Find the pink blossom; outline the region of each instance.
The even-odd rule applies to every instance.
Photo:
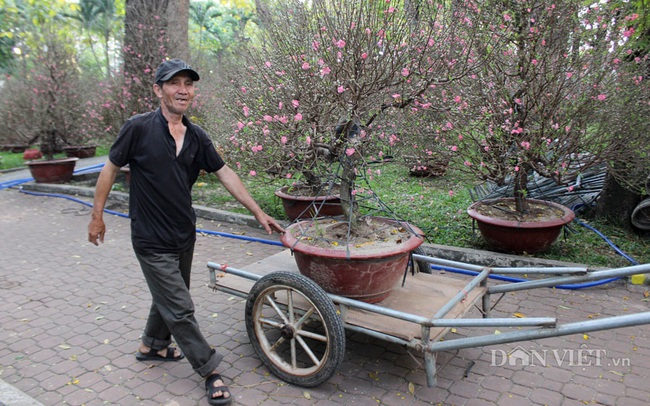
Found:
[[[339,87],[338,85],[337,91],[339,94],[344,92],[345,91],[345,87],[341,85]]]
[[[520,168],[518,167],[520,166],[515,166],[514,169],[515,172],[518,172]]]
[[[449,191],[448,193],[450,197],[453,197],[455,193],[454,192],[453,190],[449,190]]]
[[[243,107],[243,112],[246,117],[250,116],[249,115],[249,113],[250,109],[246,106]]]
[[[511,21],[512,19],[512,17],[508,14],[504,14],[503,17],[505,21]]]
[[[573,76],[573,73],[572,72],[568,72],[566,75],[566,78],[569,79]]]
[[[273,121],[273,117],[272,117],[269,115],[264,115],[263,117],[264,121],[271,122]]]
[[[254,177],[257,174],[256,171],[252,170],[249,172],[249,175]]]
[[[347,156],[351,156],[355,153],[355,149],[353,148],[347,148],[346,151],[345,150]]]
[[[279,117],[278,121],[279,121],[284,124],[288,123],[288,117],[286,116],[283,116]]]
[[[567,191],[570,192],[572,192],[574,190],[574,186],[573,185],[568,187],[567,186]]]
[[[282,136],[281,138],[281,142],[283,145],[287,143],[288,140],[286,136]]]
[[[262,150],[263,148],[263,146],[261,145],[258,145],[251,147],[252,152],[256,153]]]
[[[311,145],[311,138],[312,137],[308,136],[307,135],[306,140],[307,145]]]
[[[458,150],[458,146],[454,145],[451,147],[451,149],[454,153],[455,152]]]
[[[461,102],[461,98],[460,96],[456,96],[455,95],[454,100],[456,103],[460,103]]]
[[[531,61],[533,65],[537,65],[538,63],[539,62],[535,59],[534,59]]]
[[[635,30],[632,26],[631,28],[623,32],[623,36],[628,38],[632,36],[634,34]]]
[[[458,135],[458,139],[462,141],[463,139],[464,138],[462,134],[460,135]]]
[[[447,122],[445,126],[446,129],[449,130],[453,129],[453,124],[451,122]]]
[[[313,41],[312,44],[312,50],[317,51],[318,51],[319,47],[320,47],[320,43],[317,41]]]
[[[272,64],[270,61],[266,61],[265,64],[266,67],[269,68],[273,65]]]
[[[401,98],[401,94],[393,94],[391,97],[394,99],[398,99]]]
[[[525,141],[523,141],[522,140],[521,145],[524,149],[529,150],[530,148],[530,143]]]
[[[391,8],[390,6],[386,12],[387,14],[391,14],[395,12],[396,10],[395,8],[391,6]]]
[[[597,97],[598,100],[600,101],[604,101],[606,99],[606,95],[604,94],[599,94]]]
[[[297,113],[294,117],[294,121],[299,122],[297,121],[301,121],[303,117],[301,113]]]
[[[464,163],[464,165],[468,167],[472,166],[472,163],[466,160]]]
[[[245,94],[247,91],[245,87],[241,87],[241,92]]]
[[[280,102],[278,104],[278,110],[282,110],[283,106],[283,104],[284,103]]]
[[[428,40],[427,44],[429,47],[433,47],[435,43],[433,36],[432,38],[431,36]]]
[[[311,66],[310,65],[308,62],[304,62],[302,65],[302,69],[305,70],[309,70]]]
[[[489,152],[490,148],[490,147],[486,145],[485,147],[484,145],[484,151]]]
[[[299,101],[294,99],[293,101],[292,99],[292,105],[294,108],[298,108],[300,104]]]
[[[322,77],[323,76],[328,75],[331,71],[331,70],[328,66],[324,66],[320,71]]]
[[[291,173],[287,173],[286,176],[287,179],[291,179],[292,178],[292,174]]]
[[[245,124],[240,121],[237,123],[237,127],[239,131],[240,130],[244,128],[245,126]]]
[[[364,52],[361,54],[361,58],[364,60],[367,59],[368,55],[366,52]]]
[[[347,43],[343,40],[341,39],[339,40],[334,42],[337,47],[340,48],[344,48],[346,44]]]
[[[401,72],[402,76],[406,77],[407,76],[411,73],[410,72],[408,68],[403,68]]]

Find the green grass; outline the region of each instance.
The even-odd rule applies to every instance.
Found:
[[[407,168],[395,163],[386,163],[372,166],[373,173],[380,169],[381,175],[372,177],[371,186],[380,199],[400,217],[421,228],[425,233],[429,243],[476,249],[487,249],[465,210],[471,203],[468,184],[450,172],[442,177],[421,178],[409,176]],[[575,221],[566,230],[550,250],[535,257],[585,264],[596,267],[620,267],[632,264],[620,255],[602,237]],[[585,220],[579,213],[576,220],[589,225],[599,231],[623,252],[640,263],[650,263],[650,239],[626,231],[619,226],[600,220]],[[200,178],[194,188],[194,198],[196,204],[242,213],[248,213],[220,185],[215,176],[209,175]],[[280,199],[272,193],[282,185],[263,184],[253,181],[245,175],[241,175],[251,194],[265,211],[276,218],[286,220]]]
[[[15,153],[4,151],[0,151],[0,170],[7,170],[17,168],[24,166],[23,155],[22,153]]]

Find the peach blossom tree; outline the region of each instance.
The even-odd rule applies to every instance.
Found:
[[[647,121],[649,89],[643,71],[647,66],[647,57],[630,58],[634,19],[639,17],[624,3],[595,2],[591,4],[578,0],[553,1],[543,0],[509,0],[492,4],[498,19],[494,20],[495,34],[506,40],[504,48],[494,53],[475,75],[454,83],[454,90],[437,96],[450,104],[441,133],[462,169],[477,178],[491,181],[498,185],[510,184],[517,203],[517,211],[526,212],[529,178],[534,172],[570,189],[570,182],[591,167],[614,161],[639,160],[635,150],[644,136],[642,121]]]
[[[257,177],[288,178],[311,183],[316,189],[335,181],[341,184],[341,201],[353,224],[358,214],[356,201],[361,190],[356,183],[358,177],[368,171],[364,160],[380,158],[385,150],[412,137],[423,139],[425,144],[436,142],[433,126],[419,124],[412,116],[442,108],[433,103],[429,94],[473,74],[489,55],[499,49],[500,37],[485,35],[486,12],[474,1],[454,1],[451,5],[433,1],[416,2],[359,0],[342,2],[331,0],[305,2],[295,1],[269,2],[261,16],[259,35],[253,37],[245,55],[247,63],[228,75],[232,86],[228,96],[233,125],[226,148],[233,159],[250,174]]]

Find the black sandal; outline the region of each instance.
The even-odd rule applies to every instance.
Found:
[[[216,387],[215,388],[214,383],[219,380],[223,381],[223,380],[220,374],[212,374],[206,378],[205,384],[208,400],[209,405],[224,405],[229,404],[232,400],[232,396],[228,388],[224,385]],[[216,394],[219,390],[223,394],[219,397],[214,397],[215,392]],[[226,398],[225,396],[226,394],[230,395]]]
[[[158,350],[150,349],[149,353],[143,353],[138,351],[135,356],[137,360],[142,361],[178,361],[184,358],[184,356],[182,353],[177,357],[174,356],[176,349],[177,348],[169,346],[167,350],[166,356],[162,356],[158,354]]]

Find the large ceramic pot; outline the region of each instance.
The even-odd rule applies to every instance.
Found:
[[[302,221],[290,225],[280,239],[286,247],[291,248],[300,273],[310,278],[329,293],[347,297],[370,303],[374,303],[384,300],[397,285],[403,276],[409,261],[409,254],[423,243],[423,233],[419,228],[392,220],[380,218],[372,218],[393,231],[405,232],[405,238],[398,242],[382,243],[381,241],[361,246],[353,246],[348,250],[342,245],[313,244],[317,240],[303,237],[303,231],[310,225],[310,221]],[[315,226],[311,227],[328,227],[321,223]]]
[[[320,217],[327,216],[336,216],[344,214],[340,203],[340,199],[338,195],[316,196],[305,196],[292,194],[291,191],[294,186],[285,186],[275,191],[275,195],[281,199],[285,213],[290,220],[312,218],[316,216]]]
[[[553,244],[559,235],[563,226],[571,222],[575,217],[574,211],[564,206],[553,202],[530,199],[526,199],[533,210],[544,210],[547,214],[534,221],[522,221],[518,219],[505,219],[490,215],[492,214],[509,212],[514,214],[514,198],[503,198],[480,201],[470,205],[467,211],[469,216],[475,220],[482,236],[488,245],[493,249],[501,252],[518,253],[536,253],[545,251]]]
[[[49,160],[39,160],[27,161],[26,164],[29,168],[32,176],[37,183],[65,183],[71,180],[78,157],[70,157],[68,158]]]

